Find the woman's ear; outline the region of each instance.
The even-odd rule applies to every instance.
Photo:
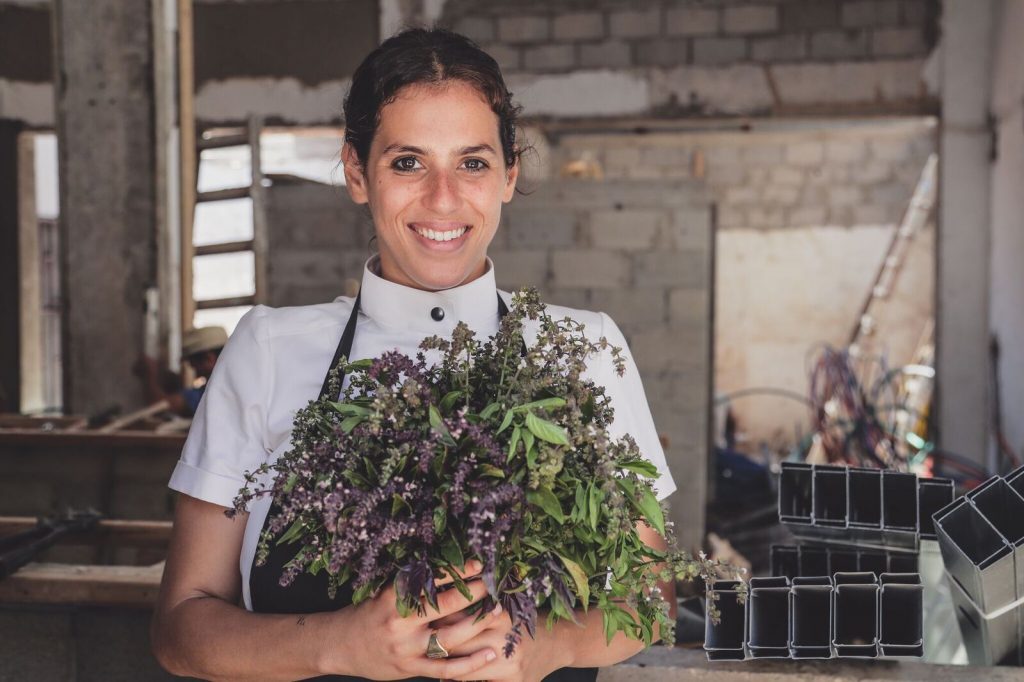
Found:
[[[359,204],[368,204],[367,180],[364,169],[351,143],[345,142],[342,149],[342,159],[347,189],[354,203]]]
[[[508,203],[514,195],[517,180],[521,164],[521,157],[517,155],[514,165],[506,171],[506,184],[503,191],[503,203]]]

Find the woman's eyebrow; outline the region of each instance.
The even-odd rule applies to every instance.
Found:
[[[382,155],[386,155],[390,153],[410,153],[422,155],[426,155],[426,151],[418,147],[396,143],[392,143],[385,148],[382,152]]]

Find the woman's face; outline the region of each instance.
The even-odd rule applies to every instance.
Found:
[[[347,143],[342,151],[348,190],[355,203],[368,203],[376,229],[383,278],[424,290],[446,289],[473,280],[486,272],[486,251],[499,225],[501,204],[509,202],[513,196],[519,166],[506,170],[498,132],[498,118],[477,90],[462,81],[451,81],[438,85],[412,85],[402,90],[394,101],[383,108],[365,169],[361,169],[354,149]]]

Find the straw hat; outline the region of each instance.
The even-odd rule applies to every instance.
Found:
[[[198,353],[216,350],[223,348],[229,338],[223,326],[210,326],[189,330],[184,333],[182,341],[182,357],[189,357]]]

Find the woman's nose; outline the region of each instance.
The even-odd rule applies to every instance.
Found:
[[[460,208],[461,198],[459,192],[458,181],[453,174],[442,171],[434,171],[430,176],[426,188],[426,196],[424,200],[428,208],[439,214],[446,214],[454,212]]]

